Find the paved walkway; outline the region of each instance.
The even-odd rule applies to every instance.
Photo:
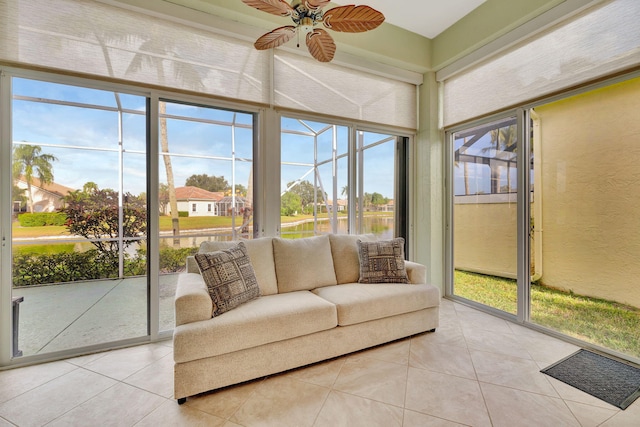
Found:
[[[36,287],[14,288],[12,297],[23,296],[24,300],[20,305],[19,334],[19,349],[23,352],[23,356],[45,353],[139,337],[147,335],[147,290],[146,277],[80,282]],[[177,275],[162,275],[160,279],[160,330],[168,330],[174,328],[174,311],[173,304]]]

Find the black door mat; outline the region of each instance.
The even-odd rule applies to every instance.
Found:
[[[541,372],[587,393],[623,410],[633,403],[640,395],[640,369],[633,366],[587,350],[581,349],[573,354],[541,370]]]

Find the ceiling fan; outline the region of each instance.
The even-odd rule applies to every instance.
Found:
[[[278,47],[292,39],[297,33],[299,38],[301,32],[306,38],[306,44],[311,55],[320,62],[329,62],[333,59],[336,48],[335,42],[329,33],[323,29],[317,27],[321,22],[326,28],[341,32],[357,33],[374,29],[384,22],[385,18],[382,13],[368,6],[339,6],[326,11],[321,10],[331,0],[292,0],[290,4],[283,0],[242,0],[245,4],[268,13],[280,16],[290,16],[295,24],[277,28],[257,39],[254,45],[256,49],[261,50]]]

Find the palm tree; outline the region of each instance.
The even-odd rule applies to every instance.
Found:
[[[515,124],[493,129],[490,132],[491,142],[491,146],[483,149],[483,153],[492,149],[496,151],[496,158],[498,158],[498,154],[502,152],[513,152],[516,150],[517,138],[517,127]],[[491,192],[496,193],[500,192],[499,186],[500,172],[501,166],[497,165],[492,168],[491,175]],[[510,192],[511,187],[510,175],[507,170],[507,186]]]
[[[160,140],[161,153],[165,167],[169,197],[170,214],[172,219],[172,227],[174,239],[173,243],[175,247],[180,247],[180,238],[179,215],[175,187],[174,177],[169,148],[166,113],[166,101],[159,101],[159,108]],[[165,65],[163,57],[168,54],[174,57],[180,56],[167,42],[156,38],[144,41],[140,47],[140,51],[159,55],[144,55],[138,54],[134,56],[126,71],[127,74],[142,70],[147,67],[155,69],[160,83],[163,84],[165,80]],[[186,76],[185,81],[192,82],[193,90],[200,91],[204,89],[198,69],[182,61],[174,61],[173,73],[177,76]]]
[[[96,192],[99,190],[98,186],[95,182],[91,181],[87,181],[83,186],[83,192],[89,194],[91,194]]]
[[[13,163],[12,170],[14,181],[23,176],[27,186],[29,212],[33,214],[33,199],[32,184],[35,176],[40,180],[41,185],[45,184],[49,184],[53,182],[52,162],[57,161],[56,157],[50,154],[42,153],[42,147],[35,145],[19,145],[14,147],[13,152]]]

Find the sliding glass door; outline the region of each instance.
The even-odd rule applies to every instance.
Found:
[[[534,104],[512,116],[456,129],[450,133],[451,225],[450,269],[452,273],[448,291],[453,296],[552,331],[580,341],[585,345],[634,359],[640,360],[640,289],[635,278],[640,274],[640,237],[636,231],[640,226],[640,204],[636,195],[639,181],[640,150],[637,112],[640,108],[640,76],[597,85],[581,91]]]
[[[168,332],[174,327],[174,297],[178,274],[186,270],[186,260],[204,241],[254,238],[253,170],[254,114],[173,100],[159,100],[157,106],[151,105],[151,97],[11,76],[9,87],[11,95],[11,148],[10,176],[4,169],[3,179],[11,179],[11,193],[5,218],[11,217],[11,242],[12,358],[103,348],[109,343],[130,343]],[[157,144],[155,160],[149,156],[150,143]],[[158,123],[157,132],[151,132],[149,123]],[[159,232],[148,235],[149,223]],[[150,215],[148,205],[159,209]],[[149,265],[158,266],[148,274]]]
[[[147,228],[146,98],[142,96],[20,78],[12,78],[12,131],[11,254],[12,261],[13,357],[28,356],[92,346],[146,336],[148,331],[146,260]]]
[[[452,207],[453,233],[453,289],[454,295],[515,315],[517,311],[517,194],[518,182],[516,153],[518,144],[516,117],[506,118],[455,132],[452,137],[454,149],[452,174],[453,184]]]

